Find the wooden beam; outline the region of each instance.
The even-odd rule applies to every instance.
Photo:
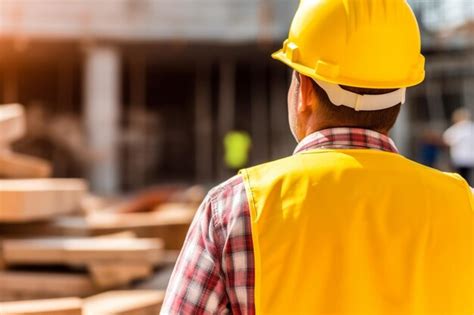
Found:
[[[118,263],[116,262],[98,262],[89,264],[87,268],[97,286],[103,289],[112,289],[130,283],[131,281],[140,280],[150,277],[153,273],[153,265],[147,262]]]
[[[0,180],[0,222],[26,222],[50,218],[62,214],[71,213],[79,208],[80,200],[88,188],[84,180],[76,179],[29,179],[27,180]]]
[[[82,300],[78,298],[59,298],[57,299],[35,300],[8,302],[0,303],[0,314],[5,315],[82,315]]]
[[[84,315],[95,315],[99,314],[104,315],[141,315],[158,314],[164,299],[164,292],[152,290],[136,290],[132,291],[112,291],[104,293],[85,299],[84,304]]]
[[[115,239],[119,238],[126,239],[133,239],[137,238],[137,236],[134,232],[130,231],[122,231],[124,232],[119,232],[110,234],[95,236],[96,239]]]
[[[145,213],[98,213],[86,216],[86,218],[68,216],[54,219],[48,222],[39,222],[8,224],[0,224],[0,234],[12,238],[37,236],[35,237],[56,236],[82,237],[91,236],[97,236],[126,231],[130,231],[134,233],[139,237],[152,238],[159,238],[163,240],[167,250],[180,250],[194,216],[195,208],[191,208],[171,211],[170,206],[162,206],[163,210]]]
[[[45,178],[50,176],[52,172],[52,167],[50,163],[42,159],[34,157],[21,154],[14,153],[8,150],[3,150],[5,151],[0,151],[0,177],[9,178],[14,178],[18,179],[23,178]]]
[[[152,275],[153,271],[153,264],[148,262],[128,262],[124,263],[116,262],[97,262],[93,263],[90,263],[87,268],[95,282],[100,288],[109,289],[127,284],[132,281],[144,279]],[[135,233],[128,231],[95,237],[97,239],[135,239],[136,237]],[[167,255],[164,254],[164,260],[168,259]]]
[[[172,211],[137,213],[96,213],[86,217],[87,223],[93,228],[117,228],[124,229],[138,227],[152,227],[160,225],[189,224],[192,220],[194,216],[193,212],[186,209],[174,209],[177,211]]]
[[[3,257],[3,251],[1,243],[0,245],[0,271],[5,269],[6,268],[6,264]],[[167,257],[164,258],[167,259]]]
[[[31,272],[9,271],[0,271],[0,279],[1,289],[0,300],[5,301],[9,300],[34,299],[64,297],[78,296],[80,297],[89,296],[98,292],[98,289],[88,274],[55,273],[51,272]]]
[[[165,249],[175,250],[181,248],[194,215],[194,211],[189,211],[192,209],[182,209],[184,208],[171,211],[161,211],[145,213],[96,213],[87,217],[88,228],[95,234],[99,234],[110,233],[116,231],[129,230],[134,231],[140,237],[156,237],[162,239],[165,244]]]
[[[163,244],[161,240],[155,239],[139,239],[109,238],[94,239],[94,238],[85,239],[71,238],[58,238],[54,239],[37,239],[3,240],[3,257],[7,265],[44,264],[87,265],[93,263],[113,263],[117,264],[130,263],[137,263],[141,264],[145,263],[156,264],[160,262],[163,256]]]

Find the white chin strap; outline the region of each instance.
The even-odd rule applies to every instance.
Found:
[[[404,104],[406,99],[406,88],[401,88],[390,93],[378,95],[362,95],[345,90],[339,85],[326,82],[314,79],[314,80],[327,94],[332,103],[337,106],[344,106],[352,108],[358,111],[374,111],[386,109],[400,104]]]

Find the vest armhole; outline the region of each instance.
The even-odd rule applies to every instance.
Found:
[[[261,270],[261,253],[258,236],[259,234],[257,220],[257,212],[256,201],[253,194],[251,180],[248,168],[238,172],[243,178],[249,208],[251,224],[252,239],[254,255],[254,266],[255,270]],[[255,283],[254,288],[254,296],[255,314],[261,314],[261,307],[260,303],[261,299],[261,286],[262,282],[261,277],[261,273],[254,272],[254,278]]]
[[[466,180],[463,177],[456,173],[444,173],[456,179],[460,184],[464,186],[467,191],[468,199],[470,203],[470,207],[472,212],[474,212],[474,188],[470,187]]]

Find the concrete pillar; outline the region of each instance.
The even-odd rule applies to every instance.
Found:
[[[211,64],[206,62],[198,64],[196,69],[195,90],[195,143],[196,159],[195,163],[196,175],[196,181],[202,183],[211,182],[213,173],[212,140],[212,110],[211,79]]]
[[[89,147],[93,151],[96,158],[89,168],[89,178],[92,190],[97,193],[106,194],[113,194],[118,191],[120,182],[120,174],[118,149],[119,137],[119,123],[121,106],[120,101],[120,55],[116,48],[108,46],[92,46],[86,50],[84,69],[84,115]]]

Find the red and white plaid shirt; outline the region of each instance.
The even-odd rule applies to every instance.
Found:
[[[254,258],[249,208],[242,176],[236,176],[211,190],[200,207],[190,228],[182,251],[174,269],[167,291],[161,314],[255,314],[254,299]],[[350,148],[371,149],[393,152],[398,152],[392,140],[386,136],[371,130],[352,128],[334,128],[317,132],[308,136],[300,142],[294,153],[317,149],[346,149]]]

